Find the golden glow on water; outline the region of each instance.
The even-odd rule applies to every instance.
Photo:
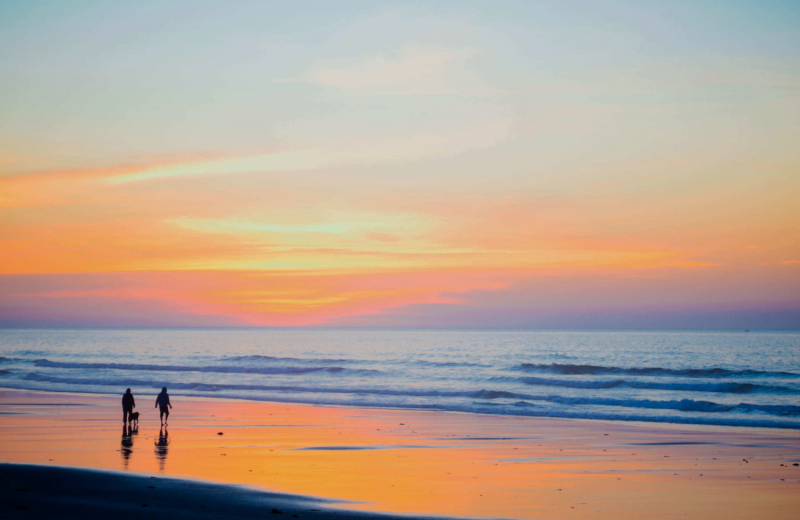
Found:
[[[411,411],[350,409],[176,398],[170,427],[159,432],[157,411],[149,408],[151,397],[137,396],[142,415],[138,429],[130,433],[121,426],[118,399],[109,397],[0,391],[0,412],[22,412],[27,415],[0,415],[0,460],[129,471],[248,485],[281,492],[339,499],[345,508],[418,514],[481,517],[532,518],[596,517],[601,518],[707,518],[709,513],[726,518],[795,518],[800,508],[800,470],[786,461],[800,458],[800,440],[795,433],[757,430],[643,426],[629,424]]]

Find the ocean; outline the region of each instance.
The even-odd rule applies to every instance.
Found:
[[[137,396],[153,395],[165,385],[176,404],[182,395],[342,406],[435,410],[490,414],[800,429],[800,332],[528,331],[263,329],[234,330],[0,330],[0,388],[120,394],[129,386]]]

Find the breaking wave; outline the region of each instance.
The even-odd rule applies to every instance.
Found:
[[[314,372],[337,373],[347,372],[368,373],[380,373],[380,371],[372,369],[349,369],[344,367],[334,366],[213,366],[163,365],[139,364],[107,363],[65,362],[52,361],[45,359],[37,359],[33,364],[38,367],[51,368],[82,369],[106,369],[132,371],[185,372],[201,372],[243,374],[262,374],[266,375],[287,374],[306,374]]]
[[[382,396],[429,397],[460,397],[472,399],[483,399],[488,401],[500,399],[537,401],[573,405],[587,405],[650,409],[659,409],[715,413],[732,411],[736,409],[778,415],[800,415],[800,406],[786,405],[763,405],[747,403],[725,404],[708,401],[687,399],[662,401],[658,400],[624,399],[584,397],[568,397],[552,395],[535,395],[483,389],[476,391],[456,391],[403,389],[397,390],[380,387],[363,387],[341,388],[289,385],[213,384],[196,382],[184,383],[167,383],[160,381],[133,379],[103,379],[69,378],[50,376],[37,373],[29,373],[22,380],[86,386],[137,386],[157,389],[166,384],[172,389],[205,392],[219,392],[229,390],[264,392],[283,392],[329,394],[346,394]],[[401,408],[403,403],[396,403]]]
[[[628,368],[607,366],[569,364],[538,364],[524,363],[511,368],[514,370],[526,372],[566,375],[624,375],[647,376],[660,376],[698,378],[760,377],[793,378],[800,378],[800,374],[789,372],[780,372],[749,370],[733,370],[722,368],[676,369],[657,367],[632,367]]]
[[[744,394],[755,393],[771,393],[794,394],[799,391],[783,386],[728,382],[700,383],[673,383],[627,380],[565,380],[545,378],[525,377],[519,380],[527,385],[560,387],[586,389],[608,389],[622,387],[636,389],[665,390],[680,391],[722,393]]]

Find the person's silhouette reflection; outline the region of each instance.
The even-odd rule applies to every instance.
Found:
[[[160,472],[164,471],[166,459],[168,454],[168,449],[169,441],[167,427],[162,427],[159,433],[159,436],[155,443],[155,454],[158,462]]]
[[[121,441],[121,449],[120,451],[122,455],[124,468],[127,469],[128,467],[130,457],[133,451],[133,437],[134,431],[129,424],[123,425],[123,429]]]

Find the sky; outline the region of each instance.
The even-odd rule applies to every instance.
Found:
[[[396,2],[366,1],[75,2],[8,0],[0,3],[0,327],[301,327],[799,329],[800,321],[800,4],[792,1],[478,1]]]

